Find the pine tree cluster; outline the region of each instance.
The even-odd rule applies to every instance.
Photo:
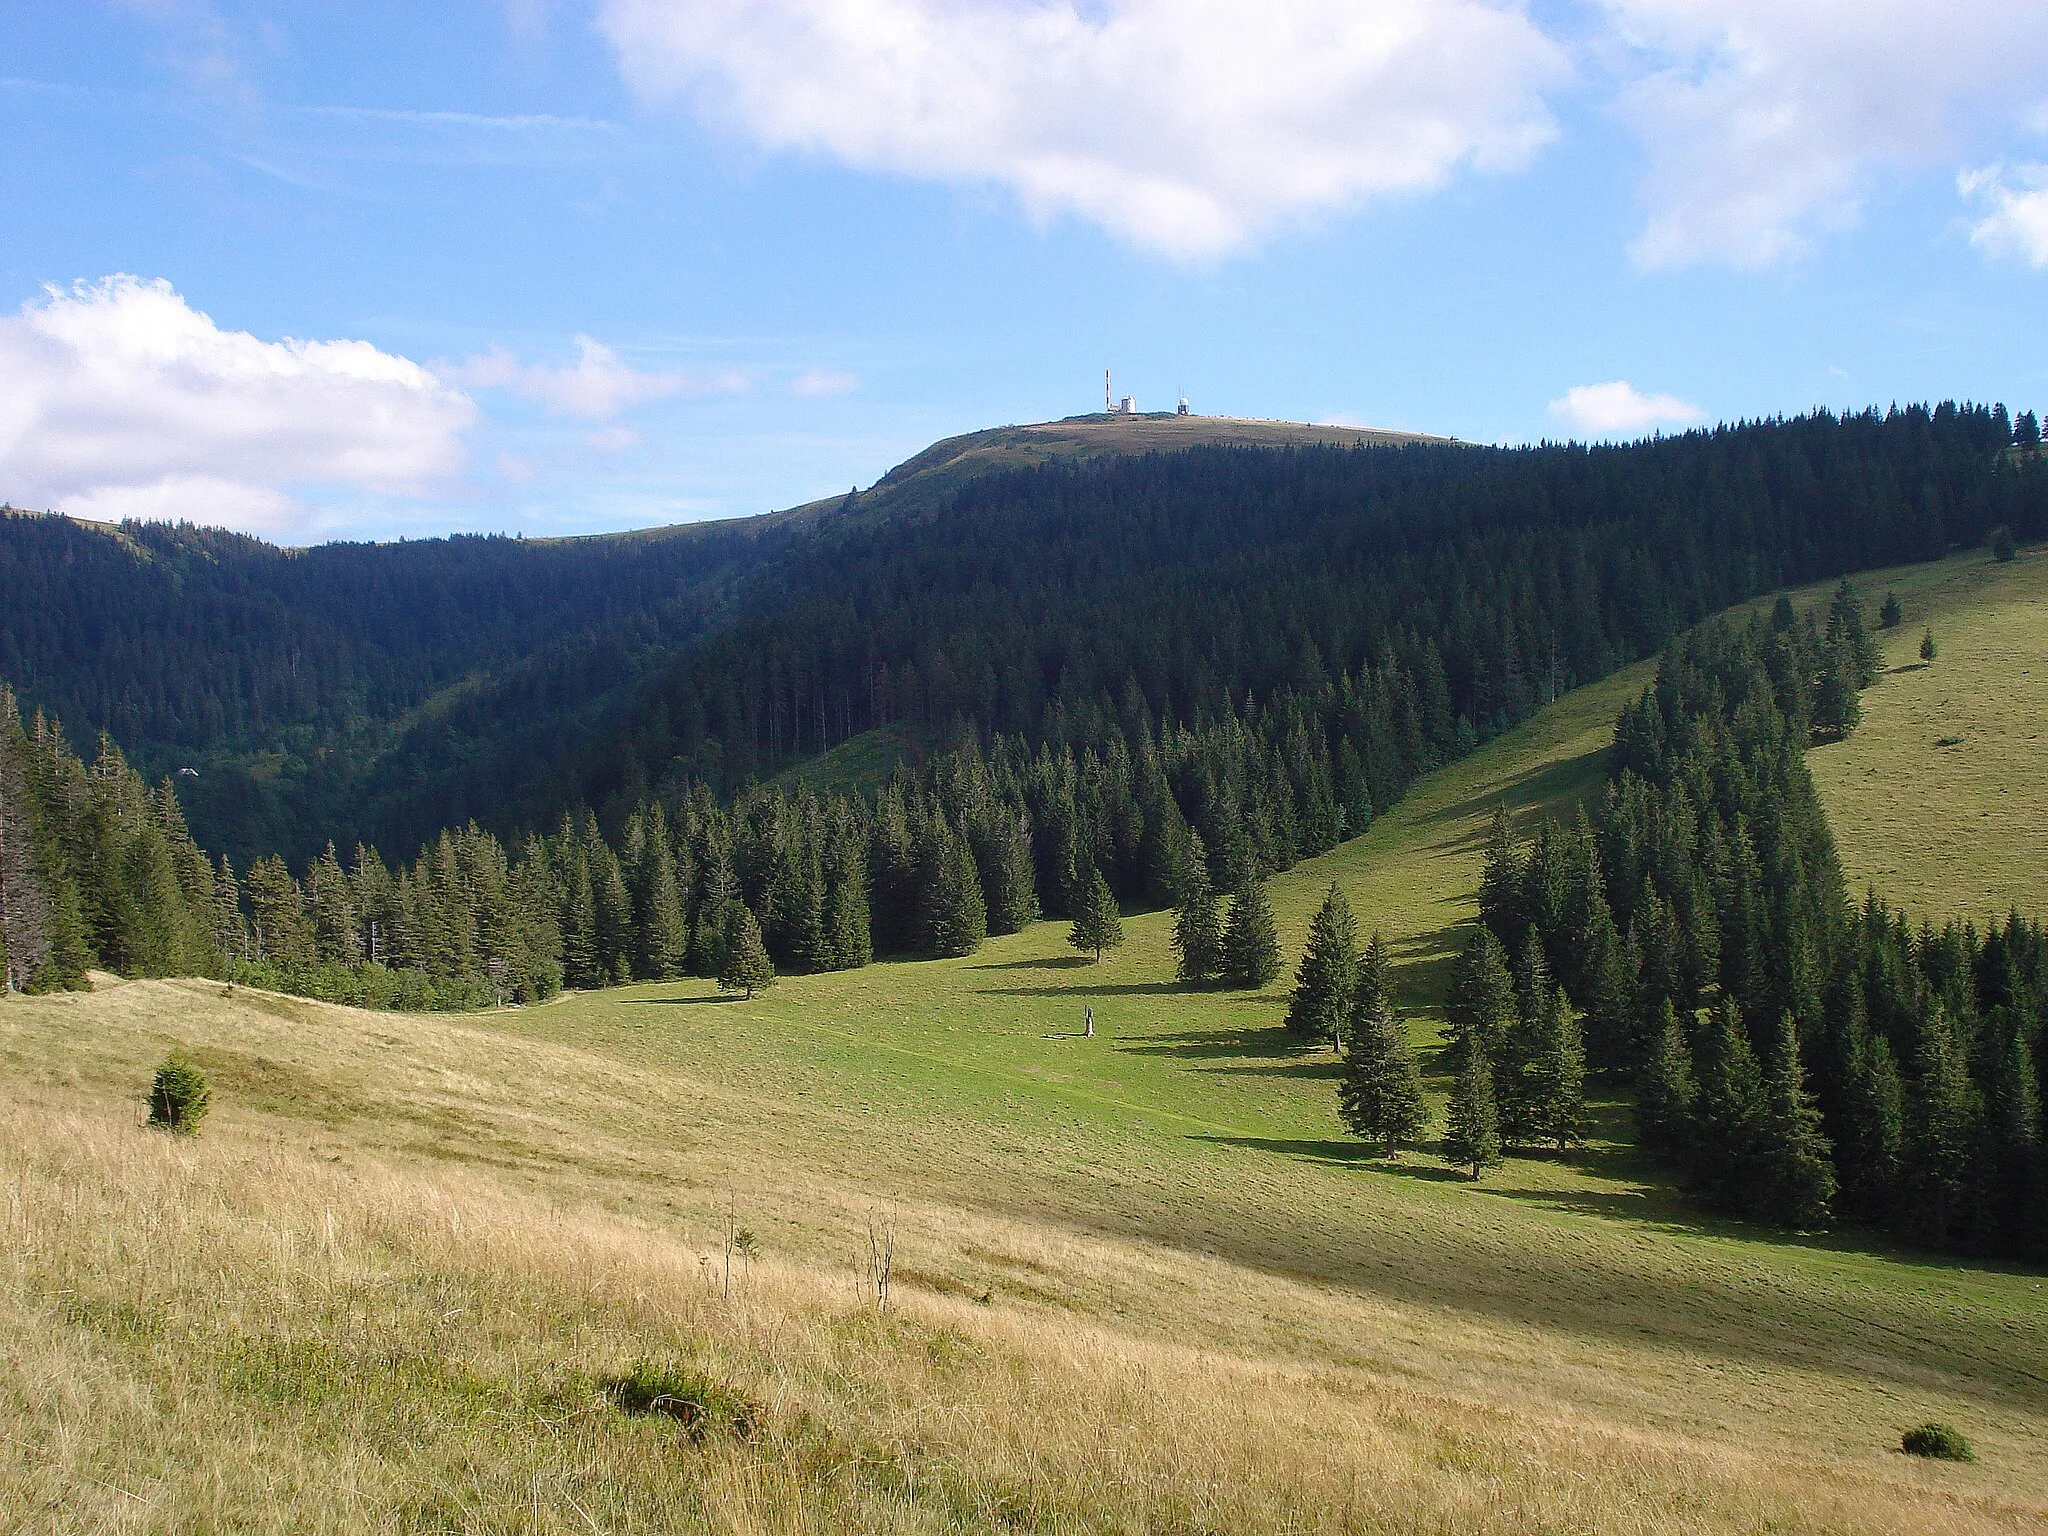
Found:
[[[133,977],[221,974],[224,961],[215,939],[217,895],[213,868],[188,834],[176,796],[167,786],[152,791],[104,736],[90,765],[80,759],[54,724],[39,712],[24,726],[15,697],[0,683],[0,990],[40,992],[83,987],[89,968],[105,968]]]
[[[1712,1205],[1799,1229],[1854,1219],[1934,1247],[2018,1257],[2048,1256],[2048,1159],[2040,1123],[2040,1040],[2048,1021],[2048,940],[2039,924],[2014,914],[1981,933],[1970,923],[1918,928],[1873,895],[1853,906],[1805,760],[1831,651],[1854,657],[1859,632],[1838,592],[1826,630],[1796,621],[1786,606],[1745,626],[1706,625],[1668,652],[1653,686],[1621,714],[1600,811],[1564,827],[1545,822],[1522,844],[1497,816],[1481,888],[1485,930],[1466,953],[1446,1006],[1456,1042],[1481,1042],[1497,1075],[1502,1134],[1515,1140],[1518,1109],[1510,1081],[1526,1049],[1502,1043],[1515,1017],[1527,1024],[1534,974],[1548,965],[1584,1018],[1591,1069],[1635,1084],[1640,1141]]]

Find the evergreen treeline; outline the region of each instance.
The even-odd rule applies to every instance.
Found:
[[[31,703],[90,731],[110,730],[152,777],[198,766],[180,788],[201,841],[243,862],[276,851],[300,867],[330,839],[411,848],[473,818],[503,837],[555,824],[563,809],[589,804],[615,839],[635,807],[706,782],[722,799],[860,733],[888,726],[923,754],[954,738],[957,725],[1057,748],[1137,751],[1139,718],[1158,736],[1281,708],[1313,708],[1328,689],[1398,668],[1416,703],[1412,740],[1351,734],[1362,775],[1400,776],[1369,758],[1452,757],[1570,686],[1656,651],[1679,630],[1749,594],[1863,566],[1929,557],[2002,526],[2027,539],[2048,534],[2048,466],[2019,453],[2002,409],[1947,406],[1760,422],[1623,447],[1203,449],[990,474],[921,500],[870,491],[827,516],[595,541],[449,540],[287,552],[210,530],[129,524],[114,534],[53,519],[0,515],[0,668]]]
[[[391,867],[368,845],[344,858],[333,845],[295,872],[276,854],[257,859],[239,879],[225,855],[210,867],[185,834],[171,787],[152,792],[103,745],[104,773],[150,803],[173,830],[210,914],[185,968],[366,1006],[444,1007],[542,999],[564,984],[578,988],[689,974],[725,977],[734,924],[751,924],[768,960],[785,971],[862,966],[876,953],[960,956],[1045,914],[1075,918],[1093,950],[1116,943],[1116,904],[1160,905],[1218,885],[1237,893],[1229,923],[1217,932],[1218,966],[1254,986],[1278,972],[1278,940],[1259,880],[1363,827],[1445,750],[1430,740],[1428,698],[1393,656],[1317,691],[1201,726],[1110,726],[1103,747],[1038,746],[998,737],[985,753],[971,735],[919,771],[903,770],[871,798],[795,788],[752,788],[725,805],[702,783],[677,798],[641,803],[611,837],[587,810],[510,850],[477,824],[439,834],[410,866]],[[38,744],[33,784],[88,776],[44,715],[20,739]],[[20,813],[44,842],[77,820],[67,801],[44,794]],[[135,970],[112,939],[92,951],[99,963],[134,974],[169,974],[178,967]],[[81,966],[52,970],[35,985],[71,985]],[[81,852],[63,869],[115,866]]]
[[[1980,933],[1970,924],[1916,928],[1872,894],[1859,909],[1850,901],[1804,754],[1812,741],[1855,728],[1854,691],[1875,678],[1876,654],[1862,628],[1859,599],[1844,584],[1822,621],[1795,618],[1788,603],[1740,627],[1718,622],[1690,634],[1667,654],[1654,685],[1620,715],[1601,809],[1567,827],[1546,823],[1520,848],[1498,817],[1481,888],[1484,929],[1473,941],[1447,1008],[1455,1025],[1527,1015],[1544,969],[1562,985],[1557,1010],[1581,1015],[1592,1069],[1636,1084],[1640,1138],[1712,1205],[1797,1228],[1851,1218],[1935,1247],[2035,1258],[2048,1254],[2048,1181],[2044,1181],[2038,1058],[2048,1007],[2048,943],[2039,924],[2014,915]],[[1495,1077],[1511,1082],[1524,1059],[1512,1045],[1495,1051]],[[1500,1090],[1502,1134],[1514,1141],[1515,1093]]]
[[[216,937],[218,911],[213,868],[188,834],[175,794],[167,787],[152,791],[104,737],[93,763],[83,763],[50,720],[39,712],[24,726],[12,691],[0,683],[0,984],[0,990],[58,990],[83,986],[89,968],[102,967],[130,976],[219,975],[224,962]]]

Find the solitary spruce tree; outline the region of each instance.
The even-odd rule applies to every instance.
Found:
[[[1937,657],[1937,646],[1930,627],[1924,630],[1923,637],[1919,650],[1920,659],[1926,663],[1931,663]]]
[[[772,985],[776,973],[766,950],[759,924],[751,910],[742,902],[734,901],[729,904],[724,936],[724,959],[717,979],[719,986],[727,990],[743,990],[750,1000],[757,989]]]
[[[1099,963],[1102,951],[1120,946],[1123,938],[1116,901],[1099,867],[1091,864],[1088,873],[1077,880],[1072,924],[1068,936],[1069,945],[1084,952],[1092,951],[1095,961]]]
[[[1888,592],[1884,598],[1880,613],[1880,627],[1887,629],[1896,628],[1901,624],[1903,617],[1902,606],[1896,594]]]
[[[1351,1007],[1358,970],[1356,923],[1345,897],[1334,882],[1312,924],[1307,947],[1301,961],[1285,1021],[1288,1029],[1300,1038],[1316,1042],[1333,1041],[1341,1044],[1346,1011]]]
[[[1442,1145],[1442,1156],[1452,1165],[1469,1169],[1471,1179],[1477,1180],[1484,1169],[1502,1162],[1502,1146],[1490,1064],[1485,1048],[1474,1038],[1459,1049],[1459,1067],[1447,1108],[1447,1130]]]
[[[1177,975],[1182,981],[1200,984],[1215,980],[1222,968],[1222,931],[1215,895],[1206,873],[1198,865],[1191,871],[1176,908],[1172,942],[1177,955]]]
[[[1277,927],[1268,899],[1257,877],[1248,874],[1233,895],[1231,910],[1222,941],[1222,974],[1233,984],[1246,988],[1260,988],[1274,979],[1280,973],[1281,963]]]
[[[1343,1075],[1339,1087],[1339,1113],[1345,1124],[1359,1137],[1380,1147],[1384,1156],[1393,1157],[1403,1143],[1417,1140],[1426,1124],[1427,1114],[1417,1066],[1405,1031],[1384,1001],[1375,999],[1368,1008],[1353,1012],[1347,1028]]]

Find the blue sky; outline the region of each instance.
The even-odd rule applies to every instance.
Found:
[[[436,4],[0,0],[0,371],[0,499],[94,516],[189,516],[291,541],[478,530],[570,533],[757,512],[862,485],[938,436],[1096,409],[1103,367],[1147,409],[1185,389],[1199,412],[1414,428],[1482,441],[1633,435],[1727,418],[1952,396],[2048,404],[2048,0],[1971,11],[1904,0],[1627,0],[1533,7],[1469,0],[499,0]]]

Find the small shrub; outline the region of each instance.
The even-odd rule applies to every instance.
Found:
[[[1901,1448],[1904,1453],[1921,1457],[1960,1462],[1973,1462],[1975,1458],[1973,1450],[1965,1436],[1952,1426],[1939,1422],[1930,1422],[1909,1430],[1902,1437]]]
[[[753,1440],[764,1427],[766,1411],[762,1404],[704,1374],[643,1360],[635,1362],[627,1374],[607,1379],[602,1385],[606,1398],[621,1412],[637,1415],[661,1415],[678,1421],[693,1441],[701,1441],[712,1431],[727,1432],[744,1440]]]
[[[195,1065],[174,1054],[157,1070],[149,1100],[148,1124],[176,1133],[194,1134],[206,1115],[210,1102],[210,1091],[203,1075]]]
[[[1990,532],[1987,542],[1996,561],[2003,563],[2012,561],[2016,558],[2017,549],[2014,537],[2008,526],[2001,525]]]

